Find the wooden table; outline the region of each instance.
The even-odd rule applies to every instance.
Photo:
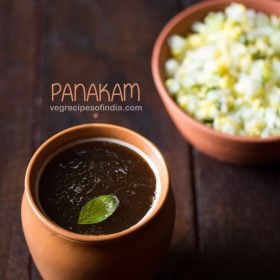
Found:
[[[160,279],[280,279],[280,164],[257,167],[242,167],[219,162],[200,153],[187,144],[179,134],[167,115],[159,98],[153,83],[150,68],[150,60],[153,44],[157,35],[165,23],[181,9],[191,4],[191,1],[170,0],[138,1],[79,0],[67,1],[4,0],[0,2],[1,79],[0,85],[1,103],[1,134],[0,149],[1,153],[0,194],[0,280],[41,279],[26,248],[20,222],[20,207],[25,169],[32,152],[48,137],[62,129],[78,124],[92,122],[109,122],[132,128],[152,140],[162,151],[169,165],[177,204],[177,214],[174,234],[168,257],[162,268]],[[118,112],[104,112],[94,115],[90,112],[82,113],[65,112],[65,113],[50,112],[50,85],[54,82],[110,83],[138,82],[141,87],[143,111],[126,113]]]

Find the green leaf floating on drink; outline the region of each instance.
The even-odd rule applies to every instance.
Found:
[[[112,195],[102,195],[97,197],[96,197],[85,204],[82,208],[79,216],[78,223],[79,224],[83,225],[88,224],[96,224],[101,222],[105,220],[113,214],[119,205],[119,200],[116,196]]]

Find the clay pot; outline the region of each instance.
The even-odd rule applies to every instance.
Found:
[[[152,57],[152,72],[155,84],[159,94],[171,118],[185,139],[195,146],[197,149],[214,158],[234,163],[244,164],[263,163],[280,159],[280,136],[265,138],[238,136],[234,136],[222,133],[210,128],[194,119],[181,109],[170,96],[165,86],[164,63],[170,56],[167,40],[172,34],[179,34],[184,36],[191,31],[192,24],[197,21],[202,21],[209,12],[214,11],[223,11],[232,1],[230,0],[213,0],[209,1],[203,1],[184,10],[167,23],[159,35],[154,46]],[[242,3],[248,7],[269,14],[274,14],[280,16],[280,2],[271,0],[260,1],[250,0],[239,0],[238,2]]]
[[[30,160],[27,168],[25,180],[25,190],[22,201],[22,225],[27,244],[34,261],[42,277],[47,280],[126,279],[153,279],[157,273],[162,260],[168,248],[173,229],[175,213],[174,201],[170,185],[169,176],[165,161],[157,148],[149,141],[135,132],[121,127],[108,124],[85,124],[64,130],[53,136],[41,145]],[[36,182],[42,165],[48,156],[69,142],[94,137],[107,137],[122,140],[139,148],[153,161],[160,175],[160,184],[159,198],[153,208],[142,220],[128,229],[112,234],[95,236],[78,234],[64,229],[56,224],[43,213],[39,205],[36,188]]]

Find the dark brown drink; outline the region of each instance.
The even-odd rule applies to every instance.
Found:
[[[39,179],[38,185],[38,193],[41,206],[47,216],[56,223],[64,228],[77,233],[97,235],[115,233],[123,230],[135,224],[142,219],[152,206],[156,195],[156,177],[151,167],[148,163],[140,154],[123,143],[111,139],[101,138],[98,138],[74,144],[60,151],[52,157],[46,164]],[[77,222],[82,208],[87,202],[101,195],[113,195],[117,197],[119,201],[119,205],[115,212],[108,218],[104,221],[96,224],[81,225]]]

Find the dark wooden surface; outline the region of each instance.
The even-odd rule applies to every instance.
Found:
[[[159,279],[280,279],[280,164],[258,167],[245,167],[229,165],[204,156],[189,146],[181,137],[167,115],[154,87],[150,70],[150,60],[152,47],[158,33],[166,22],[181,9],[195,2],[190,0],[118,1],[99,0],[49,1],[34,0],[18,1],[2,0],[0,4],[0,30],[1,58],[0,94],[1,98],[0,109],[1,138],[0,145],[1,158],[0,165],[0,279],[6,280],[30,279],[35,280],[40,278],[26,247],[20,223],[20,206],[25,168],[32,153],[45,139],[60,130],[76,124],[91,122],[108,122],[123,125],[141,133],[157,144],[164,154],[170,168],[177,208],[175,231],[167,259],[163,264]],[[57,113],[49,111],[51,82],[113,83],[118,82],[138,82],[141,87],[143,111],[127,113],[115,112],[108,113],[102,112],[93,118],[92,113]]]

